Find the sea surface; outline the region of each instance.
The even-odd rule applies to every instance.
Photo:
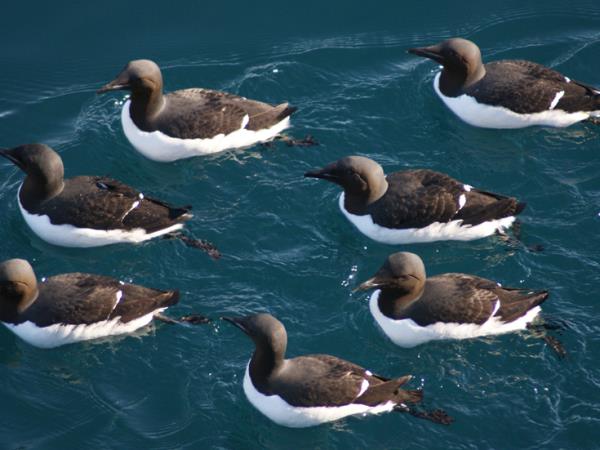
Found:
[[[193,204],[195,216],[187,228],[192,235],[215,242],[224,254],[219,262],[176,241],[156,241],[135,245],[73,250],[48,245],[33,235],[20,216],[15,195],[24,175],[8,162],[0,162],[0,259],[27,258],[40,278],[71,271],[99,273],[158,288],[179,288],[182,302],[169,311],[175,316],[199,312],[215,319],[209,326],[152,325],[130,336],[45,350],[31,347],[0,326],[0,449],[363,449],[598,448],[600,444],[600,127],[583,123],[564,129],[487,130],[470,127],[451,115],[431,88],[437,65],[406,53],[407,49],[459,35],[478,42],[486,59],[525,58],[553,67],[572,78],[600,86],[600,4],[596,1],[463,1],[381,2],[333,1],[111,2],[6,2],[0,16],[0,147],[36,142],[48,144],[62,155],[67,175],[106,174],[175,204]],[[354,229],[337,208],[338,187],[303,177],[303,173],[350,154],[364,155],[379,161],[387,172],[411,168],[436,169],[480,188],[516,196],[529,204],[522,217],[522,245],[510,245],[496,237],[475,241],[393,246],[374,243]],[[429,275],[452,271],[472,273],[509,285],[549,289],[552,294],[543,307],[546,317],[565,326],[559,336],[569,354],[561,361],[540,338],[521,333],[463,341],[430,343],[409,350],[394,346],[375,325],[367,306],[368,295],[351,291],[377,270],[389,253],[401,250],[416,252],[424,259]],[[424,388],[427,408],[444,408],[456,421],[447,427],[399,414],[345,420],[308,429],[287,429],[270,422],[246,401],[241,382],[254,345],[240,331],[217,318],[264,311],[274,314],[285,324],[289,335],[288,354],[329,353],[348,359],[386,376],[415,375],[410,386]],[[130,59],[151,58],[162,67],[166,91],[195,86],[218,89],[274,103],[288,101],[299,108],[288,133],[299,138],[311,133],[321,145],[308,148],[274,145],[163,164],[147,160],[131,148],[119,125],[124,92],[97,97],[95,90],[113,78]],[[526,245],[543,245],[542,252],[528,252]]]

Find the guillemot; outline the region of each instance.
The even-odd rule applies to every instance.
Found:
[[[434,89],[447,106],[464,121],[474,126],[489,128],[520,128],[535,125],[565,127],[586,119],[594,120],[600,116],[600,90],[592,86],[571,79],[554,70],[533,62],[521,60],[502,60],[483,64],[480,51],[477,45],[467,39],[453,38],[432,46],[409,49],[410,53],[431,59],[441,64],[444,69],[434,77]]]
[[[354,415],[367,415],[393,411],[405,412],[440,423],[448,424],[453,420],[439,409],[428,413],[416,410],[408,405],[421,402],[423,393],[419,390],[405,390],[401,387],[411,379],[410,375],[392,379],[379,376],[355,364],[333,356],[320,354],[302,356],[286,360],[287,334],[282,323],[269,314],[257,314],[249,316],[233,318],[227,317],[222,318],[237,326],[254,341],[255,351],[246,368],[243,384],[244,391],[251,404],[275,423],[289,427],[308,427]]]
[[[43,348],[50,348],[76,342],[132,332],[146,325],[156,318],[171,322],[185,321],[195,323],[204,323],[208,319],[197,315],[185,317],[179,320],[167,318],[160,313],[178,302],[179,294],[177,290],[164,291],[122,282],[109,277],[83,273],[68,273],[45,278],[39,283],[31,266],[26,260],[12,259],[0,263],[0,321],[10,330],[22,339],[32,345]]]
[[[374,276],[360,285],[356,290],[376,289],[369,301],[370,312],[385,334],[397,345],[404,347],[412,347],[432,340],[447,339],[465,339],[488,335],[508,333],[513,331],[526,329],[542,310],[540,306],[550,294],[544,290],[535,291],[524,288],[504,288],[499,283],[472,275],[460,273],[446,273],[427,278],[423,262],[418,255],[406,252],[398,252],[389,256],[383,265]]]
[[[197,88],[183,89],[163,95],[163,80],[159,66],[151,60],[135,60],[128,63],[116,79],[99,89],[98,94],[115,90],[128,90],[132,94],[122,107],[121,119],[124,132],[131,144],[148,159],[164,162],[220,152],[229,149],[243,148],[270,141],[279,136],[282,131],[290,126],[290,115],[298,109],[286,103],[272,105],[220,91]],[[294,141],[288,141],[302,145],[315,142]]]
[[[363,234],[376,241],[388,244],[431,242],[441,240],[470,240],[485,237],[508,228],[526,205],[514,198],[480,190],[456,180],[442,173],[424,169],[396,172],[385,176],[382,167],[373,160],[359,156],[349,156],[332,163],[322,169],[305,173],[305,177],[320,178],[340,185],[344,190],[339,199],[339,206],[344,214]]]
[[[159,236],[179,238],[188,245],[206,250],[212,257],[219,257],[219,252],[212,244],[184,236],[176,232],[183,227],[183,223],[191,218],[190,207],[173,207],[161,201],[149,197],[117,180],[100,176],[80,176],[64,180],[64,167],[61,157],[48,146],[41,144],[28,144],[9,149],[0,149],[0,155],[14,163],[27,175],[18,192],[18,202],[20,210],[29,227],[42,239],[52,244],[67,247],[92,247],[118,243],[139,243]]]

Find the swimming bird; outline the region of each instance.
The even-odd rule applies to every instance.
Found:
[[[151,322],[153,318],[163,318],[161,312],[178,302],[179,294],[177,290],[164,291],[122,282],[109,277],[83,273],[68,273],[45,278],[39,283],[31,265],[24,259],[11,259],[0,263],[0,321],[10,330],[22,339],[32,345],[43,348],[49,348],[80,341],[133,332]],[[208,319],[195,315],[181,319],[193,323],[204,323]],[[172,322],[177,320],[165,318],[166,321]]]
[[[151,60],[135,60],[128,63],[116,79],[99,89],[98,93],[119,90],[128,90],[132,94],[122,107],[121,119],[124,132],[131,144],[147,158],[157,161],[166,162],[195,156],[211,154],[230,149],[242,148],[272,140],[290,125],[290,115],[298,109],[286,103],[272,105],[220,91],[197,88],[185,89],[163,94],[163,80],[159,66]]]
[[[332,163],[322,169],[305,173],[305,177],[319,178],[338,184],[344,190],[339,199],[339,206],[343,213],[363,234],[376,241],[388,244],[399,244],[437,241],[442,240],[470,240],[485,237],[508,228],[526,205],[514,198],[480,190],[458,181],[445,174],[424,169],[400,171],[385,176],[382,167],[371,159],[359,156],[349,156]]]
[[[64,167],[61,157],[48,146],[41,144],[28,144],[9,149],[0,149],[0,155],[8,159],[26,173],[26,177],[18,192],[18,202],[20,210],[29,227],[42,239],[52,244],[67,247],[94,247],[117,243],[139,243],[162,235],[181,239],[188,245],[202,248],[215,257],[219,256],[218,250],[209,243],[192,239],[175,232],[183,227],[183,223],[192,217],[189,207],[173,207],[159,200],[151,198],[119,181],[101,176],[80,176],[64,180]]]
[[[501,334],[525,329],[541,311],[541,305],[550,294],[544,290],[535,291],[523,288],[504,288],[498,283],[477,276],[460,273],[446,273],[427,278],[423,262],[418,255],[406,252],[398,252],[389,256],[383,265],[374,276],[360,285],[357,290],[376,289],[369,301],[370,312],[385,334],[397,345],[404,347],[412,347],[432,340],[447,339],[464,339],[496,334]]]
[[[477,45],[467,39],[453,38],[432,46],[409,49],[410,53],[431,59],[441,64],[444,69],[434,77],[434,89],[447,106],[462,120],[473,126],[489,128],[520,128],[535,125],[565,127],[587,119],[594,121],[600,116],[600,90],[587,84],[576,81],[554,70],[533,62],[521,60],[502,60],[483,64],[480,50]]]
[[[318,354],[286,359],[287,333],[282,323],[270,314],[257,314],[244,317],[222,317],[239,328],[254,341],[255,351],[246,368],[243,384],[245,394],[253,406],[277,424],[289,427],[308,427],[354,415],[376,414],[393,411],[406,412],[441,423],[449,424],[452,419],[438,409],[432,413],[424,413],[413,410],[408,404],[419,403],[422,399],[422,392],[418,390],[405,390],[401,387],[411,379],[410,375],[394,379],[384,378],[348,361],[329,355]]]

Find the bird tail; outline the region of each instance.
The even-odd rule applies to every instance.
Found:
[[[284,103],[284,104],[279,105],[275,108],[280,109],[282,109],[278,112],[277,116],[277,120],[282,120],[294,113],[299,108],[292,106],[291,107],[288,103]]]
[[[537,306],[541,305],[549,296],[549,292],[545,290],[523,293],[523,289],[517,289],[503,288],[508,291],[513,291],[513,293],[501,298],[501,306],[496,315],[500,316],[504,323],[509,323],[523,316],[529,311]]]
[[[423,390],[407,390],[399,389],[397,397],[400,403],[420,403],[423,399]]]
[[[165,297],[163,302],[163,306],[168,307],[172,306],[178,303],[179,301],[180,296],[180,292],[178,289],[170,291],[165,291]]]
[[[519,214],[526,208],[527,204],[526,202],[517,202],[515,209],[514,215],[518,215]]]

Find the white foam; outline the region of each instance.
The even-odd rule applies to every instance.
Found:
[[[387,317],[380,310],[377,301],[381,291],[377,289],[372,295],[369,302],[370,312],[383,331],[396,345],[409,348],[433,340],[456,339],[466,339],[489,335],[502,334],[524,329],[541,311],[541,307],[537,306],[528,311],[525,315],[512,322],[504,323],[497,317],[493,317],[500,305],[499,300],[489,319],[483,325],[471,324],[445,323],[440,322],[423,327],[419,325],[411,319],[394,320]]]
[[[442,94],[439,88],[440,72],[434,77],[434,88],[436,92],[446,105],[450,109],[460,118],[469,124],[477,127],[507,129],[514,128],[521,128],[535,125],[561,127],[566,127],[600,113],[600,111],[584,111],[569,113],[559,109],[552,109],[541,112],[529,114],[518,114],[504,107],[487,105],[479,103],[472,97],[465,94],[457,97],[447,97]]]
[[[243,385],[244,391],[251,404],[263,414],[277,424],[289,427],[297,428],[313,426],[323,423],[334,421],[348,416],[361,414],[364,415],[377,414],[392,411],[395,403],[390,401],[373,407],[359,404],[351,404],[343,406],[333,407],[295,407],[290,405],[277,395],[266,396],[258,391],[253,385],[249,373],[249,366],[247,366],[244,378]]]
[[[33,232],[46,242],[54,245],[66,247],[94,247],[108,245],[118,243],[138,243],[181,229],[184,225],[179,223],[167,228],[150,233],[146,233],[145,229],[139,228],[128,230],[121,230],[117,229],[109,230],[101,230],[89,228],[77,228],[71,225],[66,224],[58,225],[52,224],[48,216],[42,215],[31,214],[25,210],[20,201],[18,193],[17,195],[19,208],[24,219]]]
[[[201,139],[181,139],[171,137],[159,131],[147,132],[139,130],[131,118],[129,112],[130,100],[127,100],[122,109],[121,118],[124,133],[132,145],[142,154],[153,161],[168,162],[191,157],[212,154],[231,149],[237,149],[249,147],[257,143],[266,142],[274,138],[291,125],[289,116],[285,118],[270,128],[254,131],[244,128],[248,124],[242,119],[241,128],[229,134],[220,134],[211,138]]]
[[[71,343],[87,340],[96,339],[104,337],[129,333],[150,323],[156,313],[164,310],[167,308],[161,308],[150,313],[125,323],[121,321],[119,317],[87,325],[83,324],[55,324],[45,327],[39,327],[29,321],[16,325],[2,322],[6,327],[22,339],[32,345],[41,348],[51,348]]]
[[[462,225],[462,220],[456,220],[444,223],[436,222],[422,228],[392,229],[386,228],[374,223],[370,215],[359,216],[349,213],[344,206],[344,192],[339,197],[339,207],[350,222],[354,224],[358,230],[370,238],[381,243],[396,245],[400,244],[432,242],[442,240],[453,240],[468,241],[493,235],[497,230],[501,232],[510,227],[515,220],[514,216],[486,222],[474,226],[468,225]]]

